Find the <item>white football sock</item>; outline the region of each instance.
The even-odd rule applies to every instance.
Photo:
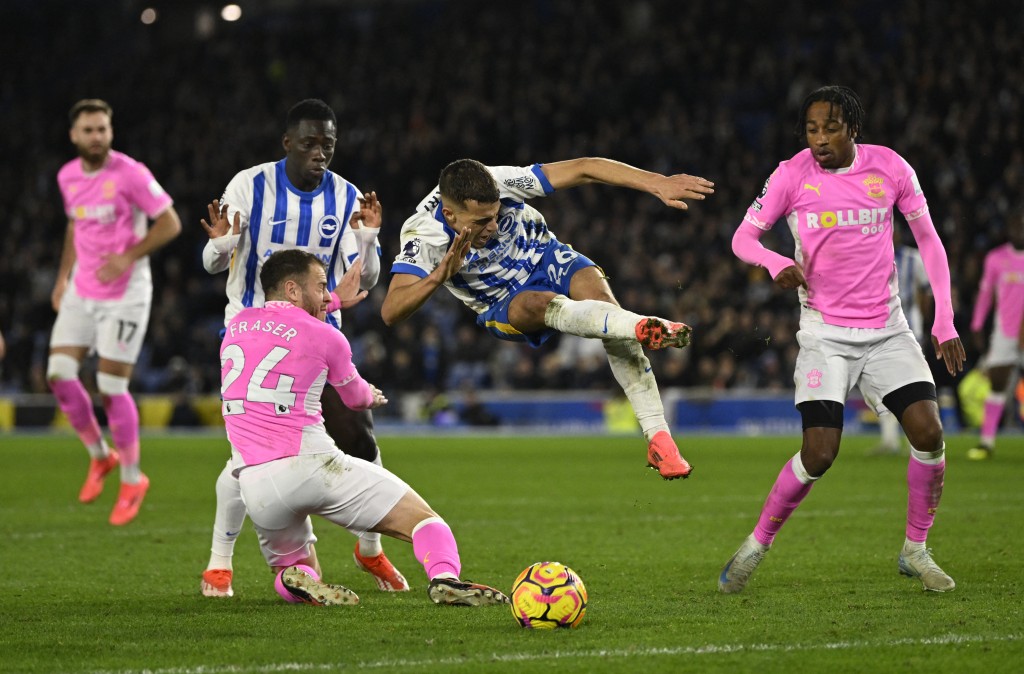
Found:
[[[381,534],[374,532],[365,532],[359,538],[359,552],[362,557],[375,557],[381,554],[383,551],[381,543]],[[377,453],[372,463],[382,467],[381,453],[379,447],[377,447]]]
[[[629,400],[646,439],[649,441],[658,431],[669,431],[659,390],[649,362],[635,336],[631,338],[605,340],[604,345],[613,374]]]
[[[900,448],[900,438],[901,428],[899,423],[894,414],[886,410],[878,414],[878,421],[880,429],[881,439],[881,443],[884,447],[895,450]]]
[[[210,559],[207,569],[232,569],[231,559],[235,542],[246,517],[246,508],[242,500],[239,480],[232,475],[230,459],[218,477],[216,484],[216,506]]]
[[[560,332],[589,338],[610,339],[627,339],[636,340],[635,325],[645,317],[621,308],[614,304],[596,300],[573,300],[565,296],[559,295],[552,299],[546,309],[544,319],[545,325]]]

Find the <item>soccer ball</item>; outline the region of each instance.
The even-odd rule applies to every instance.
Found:
[[[521,572],[513,584],[511,595],[511,612],[522,627],[536,629],[552,629],[558,627],[575,628],[581,623],[586,612],[587,591],[580,577],[570,568],[557,562],[537,562]]]

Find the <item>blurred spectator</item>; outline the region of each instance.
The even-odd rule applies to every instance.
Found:
[[[543,205],[561,240],[582,249],[606,271],[617,298],[632,310],[685,321],[695,328],[688,354],[648,354],[664,386],[792,388],[797,306],[762,273],[732,258],[728,239],[776,159],[801,147],[791,130],[802,94],[819,84],[856,82],[870,116],[865,121],[865,141],[895,146],[916,169],[950,260],[961,335],[967,327],[985,252],[1004,241],[1007,206],[1024,197],[1024,4],[999,0],[817,3],[795,0],[782,12],[770,3],[691,1],[683,18],[674,0],[601,1],[545,0],[520,4],[427,0],[301,4],[294,0],[252,1],[241,22],[216,24],[210,34],[194,34],[194,3],[171,3],[154,25],[141,25],[131,4],[11,0],[0,5],[0,37],[9,53],[33,56],[3,71],[0,104],[10,161],[0,167],[0,207],[6,218],[0,266],[0,327],[7,342],[0,389],[46,392],[41,370],[53,314],[48,303],[64,220],[54,178],[67,147],[64,111],[79,97],[102,96],[119,111],[118,148],[142,157],[176,200],[185,230],[152,264],[161,297],[154,302],[149,359],[139,365],[133,388],[158,390],[175,355],[188,361],[203,392],[217,391],[217,336],[224,297],[223,279],[203,272],[199,255],[206,238],[197,221],[237,169],[280,154],[281,103],[319,95],[340,114],[336,168],[363,188],[376,190],[385,206],[381,244],[387,273],[402,222],[448,162],[461,157],[526,163],[600,154],[655,171],[698,173],[716,182],[716,196],[682,214],[667,211],[649,195],[598,187],[577,188]],[[346,314],[345,330],[374,383],[390,393],[458,385],[466,378],[498,389],[616,386],[589,370],[587,355],[554,343],[530,353],[474,335],[487,354],[452,348],[460,326],[473,321],[443,292],[401,330],[386,330],[379,317],[381,292]],[[768,245],[781,252],[793,246],[787,227],[777,226]],[[330,44],[330,54],[310,70],[308,44]],[[459,81],[455,95],[440,95],[442,82]],[[356,31],[349,40],[335,39],[341,24]],[[217,97],[208,99],[209,73],[216,73]],[[515,39],[501,39],[506,26],[516,26]],[[735,39],[756,31],[758,41]]]

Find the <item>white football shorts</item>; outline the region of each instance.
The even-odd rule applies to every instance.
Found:
[[[850,392],[856,386],[877,411],[884,408],[881,402],[884,396],[906,385],[919,382],[935,383],[920,345],[906,323],[902,325],[879,329],[851,328],[821,324],[801,328],[797,334],[799,348],[794,377],[796,388],[795,403],[819,400],[835,401],[845,405]]]
[[[1018,344],[1018,338],[1005,335],[998,325],[992,331],[988,351],[984,358],[985,367],[1015,366],[1020,362],[1021,354]]]
[[[51,334],[50,347],[73,346],[88,347],[102,358],[114,361],[134,364],[138,359],[147,330],[152,301],[99,300],[80,297],[72,280],[68,285],[62,298],[60,308]]]
[[[358,536],[376,526],[411,488],[406,483],[389,471],[376,465],[335,450],[328,453],[298,455],[243,468],[238,475],[243,500],[258,535],[262,552],[271,567],[288,566],[309,557],[311,545],[316,541],[309,516],[315,514],[343,527]]]

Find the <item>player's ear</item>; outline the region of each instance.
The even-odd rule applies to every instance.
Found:
[[[288,153],[290,144],[290,140],[289,136],[286,131],[282,136],[282,146],[286,154]]]

